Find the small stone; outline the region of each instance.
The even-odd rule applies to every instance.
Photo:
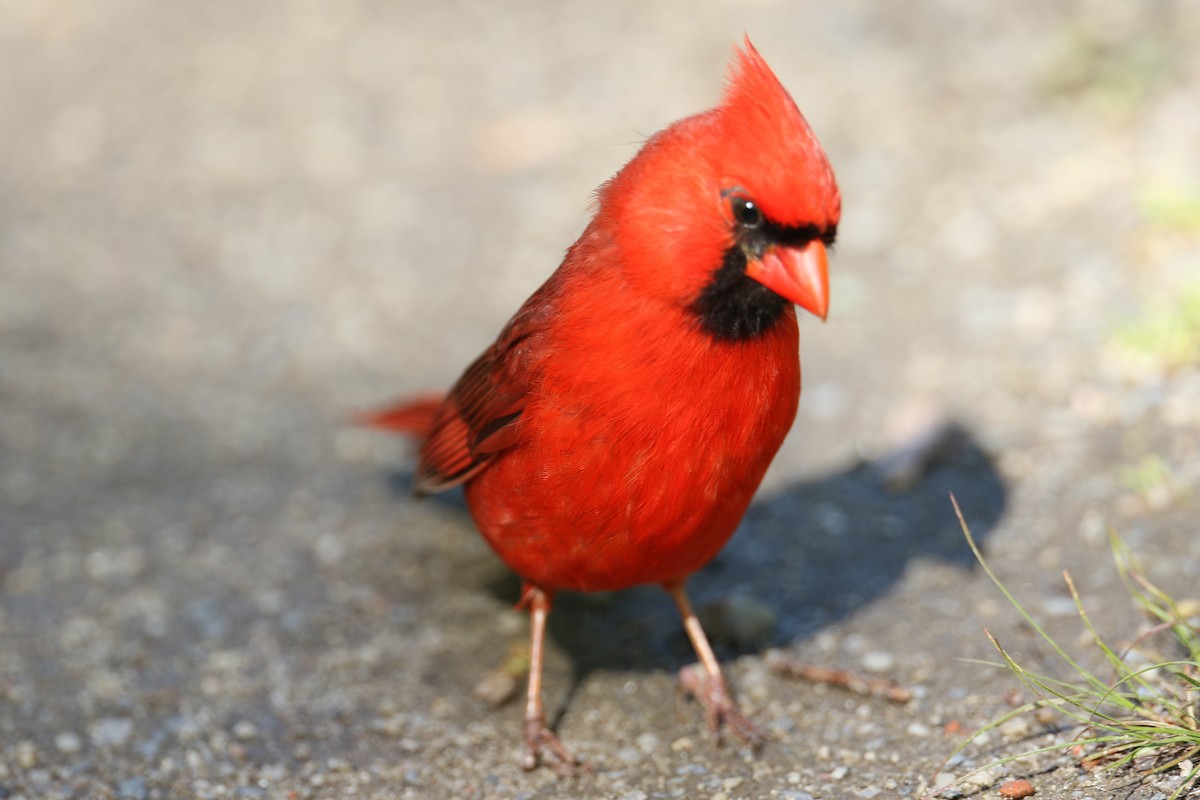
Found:
[[[232,733],[237,739],[245,741],[256,738],[258,734],[257,726],[252,722],[248,720],[240,720],[233,726]]]
[[[58,750],[65,754],[74,754],[82,751],[82,740],[78,735],[72,732],[62,732],[55,736],[55,745]]]
[[[1035,787],[1028,781],[1023,779],[1015,779],[1007,782],[1000,787],[998,791],[1001,796],[1010,800],[1024,798],[1033,795],[1036,791]]]
[[[880,651],[869,651],[861,657],[860,662],[864,670],[871,673],[880,674],[888,673],[892,671],[896,664],[895,656],[891,653]]]
[[[134,724],[131,719],[120,717],[104,717],[94,723],[89,730],[90,738],[94,746],[101,747],[118,747],[127,742],[134,730]]]
[[[38,752],[35,744],[27,739],[17,744],[15,751],[16,760],[19,766],[25,770],[30,770],[36,766],[38,758]]]
[[[517,696],[519,689],[519,680],[508,671],[503,669],[497,669],[489,672],[475,684],[472,690],[473,696],[493,706],[500,706],[510,701]]]
[[[922,723],[914,721],[906,727],[906,733],[912,736],[923,737],[930,735],[930,728]]]
[[[636,737],[635,742],[636,746],[644,753],[649,754],[658,748],[659,744],[659,738],[653,733],[646,732],[641,734]]]
[[[710,772],[708,768],[700,764],[692,763],[688,763],[676,768],[675,775],[706,775]]]
[[[837,767],[830,772],[830,777],[835,780],[842,780],[849,774],[849,767],[843,765]]]
[[[689,736],[684,736],[673,741],[670,746],[671,746],[672,751],[677,752],[693,749],[695,745],[693,740]]]
[[[264,766],[259,773],[261,781],[269,783],[278,783],[288,776],[288,769],[282,764],[277,763]]]
[[[1000,725],[997,730],[1005,740],[1012,741],[1021,739],[1030,735],[1033,727],[1029,719],[1026,716],[1022,715],[1013,718]]]
[[[956,778],[953,773],[945,772],[939,772],[934,778],[933,787],[936,791],[942,789],[950,785],[955,782]]]
[[[801,790],[785,789],[779,791],[777,795],[782,800],[814,800],[813,795],[807,792]]]
[[[722,786],[726,792],[734,790],[744,782],[744,778],[737,776],[723,779]]]
[[[370,723],[371,730],[390,737],[399,737],[403,735],[408,725],[408,718],[403,714],[393,714],[388,716],[377,718]]]
[[[1004,767],[998,765],[983,769],[981,769],[964,777],[964,785],[978,789],[985,789],[994,785],[999,782],[1004,775]]]
[[[643,752],[632,746],[626,746],[619,749],[616,754],[618,759],[625,764],[632,765],[637,763],[643,759]]]
[[[771,721],[768,726],[771,730],[786,734],[794,731],[798,724],[790,717],[779,717]]]
[[[119,783],[116,790],[117,796],[120,800],[146,800],[149,794],[144,778],[140,776],[136,776],[124,780]]]
[[[1034,713],[1034,719],[1041,725],[1049,727],[1058,720],[1061,712],[1053,708],[1047,707],[1037,709]]]

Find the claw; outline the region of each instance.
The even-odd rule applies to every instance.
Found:
[[[524,738],[525,751],[522,758],[522,767],[527,771],[533,770],[541,763],[543,755],[548,754],[556,760],[555,769],[561,773],[570,774],[581,763],[561,742],[541,718],[525,719]]]
[[[740,713],[723,679],[719,675],[714,678],[700,663],[681,668],[679,675],[680,685],[686,692],[697,699],[704,708],[708,729],[720,739],[721,729],[726,728],[738,739],[754,750],[758,750],[766,741],[766,731]]]

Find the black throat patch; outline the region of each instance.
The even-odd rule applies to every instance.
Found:
[[[698,318],[701,329],[718,340],[736,342],[758,337],[770,330],[779,321],[790,302],[746,275],[747,257],[742,245],[735,244],[725,251],[722,265],[689,308]]]
[[[701,329],[718,340],[734,342],[756,338],[764,334],[777,324],[791,302],[745,274],[749,258],[759,258],[771,247],[802,247],[816,239],[831,247],[836,237],[836,224],[824,228],[814,225],[781,225],[759,215],[751,223],[734,227],[734,243],[725,251],[721,265],[689,308],[698,318]]]

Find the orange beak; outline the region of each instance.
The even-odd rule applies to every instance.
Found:
[[[829,282],[826,246],[819,240],[813,240],[801,247],[778,246],[770,248],[758,259],[751,259],[747,264],[746,275],[770,289],[779,295],[824,320],[827,315],[829,300]]]

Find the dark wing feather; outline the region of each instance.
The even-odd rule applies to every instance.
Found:
[[[519,422],[528,395],[535,340],[548,311],[539,300],[540,291],[532,297],[505,329],[494,344],[469,366],[447,396],[420,451],[420,462],[414,481],[414,490],[421,495],[437,493],[462,484],[487,466],[496,455],[519,442]]]

